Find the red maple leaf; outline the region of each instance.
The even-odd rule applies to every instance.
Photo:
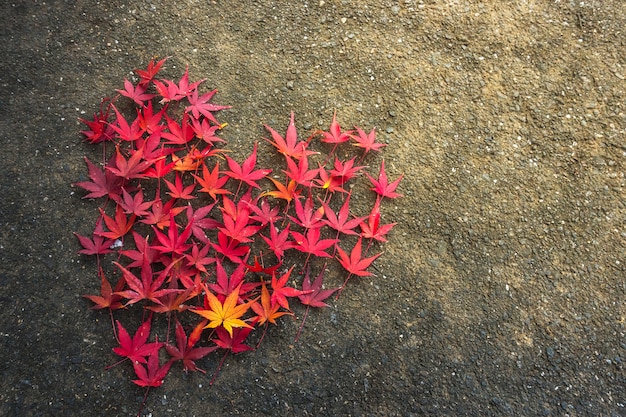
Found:
[[[357,217],[349,220],[349,214],[350,192],[344,202],[338,214],[337,215],[326,202],[320,200],[323,207],[326,218],[323,222],[330,227],[334,229],[339,233],[354,235],[359,234],[352,229],[358,226],[367,217]]]
[[[329,171],[329,172],[333,177],[335,181],[341,184],[345,183],[354,177],[364,166],[354,166],[355,157],[347,161],[342,161],[335,157],[334,168]]]
[[[194,347],[199,340],[203,329],[207,321],[200,322],[193,330],[188,338],[180,322],[176,319],[176,331],[175,329],[177,347],[166,343],[166,349],[171,357],[171,361],[183,360],[183,368],[185,372],[192,371],[199,371],[205,374],[204,370],[197,367],[194,361],[201,359],[217,349],[219,346],[203,347]]]
[[[119,347],[113,348],[113,351],[118,355],[130,359],[133,363],[146,363],[146,357],[151,355],[159,350],[164,343],[156,342],[146,343],[150,334],[151,322],[151,316],[145,321],[143,322],[137,330],[134,336],[131,338],[129,334],[119,321],[117,321],[119,342]]]
[[[135,87],[131,82],[126,79],[124,81],[125,90],[115,90],[122,95],[127,97],[134,101],[137,105],[143,106],[145,101],[150,100],[154,97],[154,94],[150,94],[146,93],[147,85],[143,84],[139,84]]]
[[[366,175],[371,182],[375,186],[372,188],[380,197],[395,198],[402,197],[402,195],[395,192],[396,189],[403,177],[403,174],[397,179],[391,183],[389,183],[385,170],[384,160],[382,160],[378,180],[375,179],[366,173]]]
[[[211,243],[212,247],[219,253],[220,253],[226,257],[234,263],[239,264],[243,262],[243,258],[247,255],[250,249],[248,246],[240,245],[239,241],[231,238],[221,231],[218,231],[217,237],[218,239],[218,243]]]
[[[252,350],[254,349],[250,346],[243,343],[253,329],[248,327],[232,328],[232,337],[227,330],[222,327],[217,327],[215,331],[217,336],[212,341],[221,348],[227,349],[233,353],[240,353],[246,351]]]
[[[145,299],[154,302],[155,304],[162,305],[160,298],[165,295],[179,290],[169,288],[165,289],[160,289],[168,275],[170,270],[174,266],[174,262],[170,263],[164,270],[159,272],[155,280],[151,265],[145,252],[141,268],[141,279],[117,262],[113,262],[122,272],[124,278],[129,289],[115,293],[129,300],[125,305],[130,305]]]
[[[122,207],[120,205],[116,206],[115,220],[109,216],[100,208],[100,212],[109,231],[110,232],[97,232],[98,235],[112,239],[117,239],[126,235],[131,229],[136,217],[133,213],[128,219],[126,216]]]
[[[170,253],[178,255],[181,255],[190,248],[191,245],[187,242],[192,232],[192,223],[187,224],[183,232],[179,234],[177,225],[174,219],[174,215],[170,210],[170,219],[167,236],[159,231],[158,229],[153,227],[157,239],[162,245],[153,245],[152,247],[162,253]]]
[[[164,107],[156,114],[154,114],[152,101],[149,101],[147,105],[140,110],[137,117],[139,121],[139,127],[145,132],[151,135],[160,134],[164,126],[161,123],[163,117],[168,107]],[[160,139],[161,135],[158,135],[159,140]]]
[[[202,243],[208,243],[208,239],[206,235],[205,230],[215,229],[220,226],[220,223],[212,218],[208,217],[215,204],[213,203],[209,205],[200,207],[195,212],[191,206],[187,206],[186,212],[188,224],[192,224],[192,235]]]
[[[362,238],[359,239],[349,255],[338,246],[337,247],[339,263],[352,275],[362,276],[369,276],[374,275],[370,272],[366,270],[378,256],[383,255],[380,253],[371,257],[361,258],[362,246]]]
[[[324,251],[338,242],[338,239],[324,239],[320,240],[320,228],[311,228],[313,229],[308,229],[305,235],[291,230],[291,234],[294,239],[293,248],[310,255],[314,255],[320,257],[331,257],[333,256]]]
[[[284,315],[293,315],[293,313],[286,311],[279,311],[281,307],[276,301],[272,302],[267,287],[264,283],[261,289],[261,302],[256,302],[251,305],[252,310],[258,315],[252,319],[254,322],[260,325],[267,323],[265,322],[276,324],[276,319]]]
[[[215,165],[212,171],[207,168],[206,163],[202,165],[203,169],[203,173],[202,177],[192,174],[197,181],[201,186],[200,191],[208,193],[214,200],[217,200],[217,195],[222,194],[231,194],[231,192],[223,188],[229,178],[228,176],[224,176],[220,177],[219,164],[219,160]]]
[[[132,153],[128,160],[121,154],[119,146],[116,147],[115,166],[108,166],[105,168],[117,176],[126,180],[134,178],[141,178],[145,177],[144,173],[154,161],[143,160],[143,148],[138,149]]]
[[[169,140],[164,144],[173,145],[185,145],[195,138],[195,134],[189,122],[188,114],[185,113],[180,124],[171,118],[166,114],[165,116],[169,132],[162,132],[162,138]]]
[[[126,214],[132,214],[136,216],[145,216],[149,214],[147,210],[152,206],[153,202],[144,202],[144,197],[141,188],[132,195],[122,188],[122,198],[118,202],[119,206],[123,209]]]
[[[135,69],[134,71],[140,78],[139,84],[146,85],[150,83],[160,70],[164,63],[168,58],[166,57],[159,61],[155,65],[154,59],[151,59],[146,70]]]
[[[299,159],[304,156],[312,155],[317,152],[307,150],[308,142],[303,141],[297,142],[297,133],[294,121],[294,113],[292,112],[289,124],[284,138],[269,126],[265,125],[265,127],[271,134],[273,141],[266,138],[265,139],[276,148],[278,152],[288,157],[291,157],[295,159]]]
[[[366,154],[370,151],[379,151],[383,147],[387,144],[377,143],[376,140],[376,133],[375,128],[371,130],[369,134],[366,134],[363,130],[356,126],[357,135],[352,134],[351,137],[354,141],[353,146],[359,147],[365,150],[364,154]]]
[[[111,128],[117,133],[120,140],[124,141],[133,142],[142,137],[144,132],[141,128],[139,124],[139,118],[135,118],[131,124],[129,124],[124,117],[114,105],[111,105],[114,110],[116,114],[116,120],[110,124]]]
[[[213,115],[213,113],[222,110],[231,108],[231,106],[223,106],[214,104],[208,102],[217,91],[217,89],[204,94],[199,99],[197,90],[193,90],[187,97],[190,105],[186,107],[185,112],[191,112],[193,116],[196,120],[199,120],[201,114],[204,116],[216,125],[220,126],[220,124]]]
[[[261,234],[261,236],[265,241],[273,252],[279,261],[283,259],[284,251],[293,248],[294,242],[289,240],[288,241],[290,230],[289,231],[290,225],[289,222],[286,227],[281,231],[279,232],[277,228],[271,220],[269,230],[270,230],[270,234],[269,238]]]
[[[362,231],[361,236],[365,238],[377,240],[383,242],[387,242],[385,236],[397,223],[393,223],[381,225],[380,222],[380,197],[379,197],[367,218],[367,222],[361,222],[360,227]]]
[[[305,293],[304,291],[298,290],[294,288],[286,286],[290,277],[290,275],[294,267],[291,267],[288,271],[279,278],[276,277],[275,272],[272,276],[271,283],[272,290],[271,299],[271,303],[276,303],[287,310],[290,310],[288,302],[287,297],[296,297],[301,295]]]
[[[287,187],[281,183],[273,178],[269,178],[274,184],[277,190],[273,191],[267,191],[262,194],[264,196],[268,195],[277,198],[284,199],[289,203],[294,199],[298,198],[300,194],[300,190],[298,188],[298,184],[293,180],[289,180]]]
[[[313,187],[313,180],[317,177],[319,172],[319,168],[310,170],[308,168],[308,156],[303,156],[298,160],[298,164],[295,163],[292,158],[287,156],[285,157],[288,169],[287,171],[284,171],[288,178],[290,178],[296,182],[296,183],[305,187]]]
[[[197,184],[193,183],[187,186],[183,185],[182,179],[178,172],[177,172],[175,176],[175,181],[174,183],[164,180],[170,192],[166,193],[174,199],[182,199],[187,200],[197,198],[192,194]]]
[[[79,120],[83,123],[87,125],[88,129],[80,132],[84,135],[89,143],[94,144],[113,140],[115,132],[109,123],[109,119],[111,104],[108,99],[103,99],[101,103],[101,107],[99,112],[94,114],[92,121],[80,118]],[[108,102],[106,111],[103,110],[104,104]]]
[[[255,143],[253,150],[250,156],[243,162],[241,166],[234,160],[227,156],[226,157],[230,170],[224,173],[232,178],[246,183],[252,187],[259,188],[261,187],[255,182],[267,176],[273,170],[267,169],[254,170],[256,164],[257,152],[257,144]]]
[[[295,210],[297,217],[287,216],[296,224],[307,229],[321,228],[324,224],[322,220],[324,215],[324,207],[322,206],[315,210],[313,201],[310,194],[304,205],[297,199],[295,201]]]
[[[347,131],[342,133],[339,125],[336,120],[336,110],[333,115],[333,119],[330,125],[328,132],[321,132],[322,136],[321,140],[322,142],[335,144],[335,146],[340,143],[346,142],[350,139],[352,131]],[[331,155],[333,152],[331,150]]]
[[[149,356],[147,363],[147,368],[138,362],[133,362],[133,366],[136,376],[140,379],[133,380],[134,383],[143,387],[157,387],[161,386],[165,377],[169,371],[172,363],[173,362],[169,361],[160,367],[158,350],[154,350]]]

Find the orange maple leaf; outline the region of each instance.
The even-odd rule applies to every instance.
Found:
[[[205,286],[205,307],[208,303],[208,309],[196,309],[190,310],[210,321],[204,328],[216,328],[220,326],[227,330],[232,338],[232,327],[244,327],[253,328],[248,324],[239,318],[246,313],[250,306],[256,299],[243,304],[237,304],[239,296],[240,285],[227,296],[223,303]]]

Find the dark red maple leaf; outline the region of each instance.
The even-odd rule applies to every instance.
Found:
[[[163,128],[161,122],[164,114],[166,114],[167,107],[163,107],[157,114],[154,114],[152,101],[149,101],[147,106],[141,108],[138,112],[139,127],[140,127],[142,131],[146,132],[151,135],[158,135],[160,140],[160,134]]]
[[[203,347],[194,347],[199,340],[203,329],[207,322],[203,321],[196,326],[188,338],[183,327],[177,319],[176,322],[176,347],[170,344],[166,344],[166,349],[171,357],[170,361],[176,361],[181,360],[183,363],[183,368],[185,372],[192,371],[198,371],[206,373],[203,369],[197,367],[194,361],[201,359],[217,349],[219,346]]]
[[[218,243],[211,243],[211,245],[217,252],[222,254],[234,263],[239,264],[245,261],[243,258],[247,255],[250,250],[249,246],[241,245],[239,241],[228,236],[222,231],[218,231],[217,237],[218,239]]]
[[[173,362],[169,361],[160,367],[158,349],[150,354],[147,363],[147,368],[138,362],[133,362],[133,368],[138,379],[131,381],[134,383],[143,387],[158,387],[162,385],[165,377],[169,371],[169,370]]]
[[[126,180],[134,178],[141,178],[145,177],[144,173],[154,161],[143,159],[143,148],[138,149],[132,153],[128,160],[121,154],[119,146],[116,147],[115,166],[108,166],[105,168],[117,176]]]
[[[322,289],[324,275],[326,268],[326,263],[312,285],[310,281],[310,270],[307,268],[302,286],[302,290],[306,292],[298,296],[302,304],[307,305],[302,321],[302,323],[294,340],[297,341],[306,321],[310,307],[316,307],[318,308],[330,306],[323,301],[341,288],[326,289]]]
[[[191,223],[186,226],[182,233],[178,234],[178,226],[175,221],[174,215],[170,210],[170,219],[167,236],[159,231],[158,229],[153,227],[157,239],[162,245],[153,245],[152,247],[162,253],[170,253],[178,255],[181,255],[190,248],[191,245],[187,242],[192,232],[192,225]]]
[[[98,113],[94,113],[92,121],[80,118],[79,120],[87,126],[89,130],[84,130],[80,132],[84,135],[86,139],[89,143],[94,144],[113,140],[115,133],[109,122],[111,103],[109,99],[103,99]],[[102,110],[107,102],[106,111]]]
[[[97,255],[106,254],[112,252],[111,247],[114,243],[114,239],[107,239],[100,234],[103,232],[102,222],[102,218],[99,218],[96,223],[92,239],[74,232],[74,235],[78,238],[80,243],[83,247],[83,249],[79,250],[79,253],[87,255]]]
[[[143,193],[141,189],[139,189],[132,195],[122,188],[122,198],[118,202],[119,206],[123,209],[126,214],[132,214],[136,216],[145,216],[149,214],[147,210],[152,206],[153,202],[144,202],[144,198]]]
[[[114,122],[110,124],[111,128],[116,132],[119,139],[123,141],[133,142],[142,137],[144,132],[141,128],[139,124],[139,118],[136,118],[129,124],[124,117],[114,105],[111,105],[116,114],[116,118]]]
[[[97,198],[106,196],[114,200],[118,198],[121,192],[121,189],[124,183],[124,179],[117,176],[108,169],[102,170],[100,169],[87,158],[84,158],[88,168],[88,174],[91,181],[84,181],[73,184],[90,192],[82,198]],[[111,160],[108,165],[110,167],[114,166],[113,160]]]
[[[165,116],[169,131],[162,132],[162,137],[168,141],[164,144],[173,145],[185,145],[195,138],[195,134],[189,122],[188,114],[185,113],[180,124],[176,121],[172,119],[166,114]]]
[[[253,328],[243,327],[232,329],[232,337],[227,330],[222,327],[217,327],[215,330],[217,337],[213,339],[213,342],[221,348],[226,349],[235,354],[251,350],[254,349],[250,346],[244,344],[244,342]]]
[[[83,297],[92,301],[95,305],[90,308],[94,310],[107,308],[111,310],[124,308],[121,302],[122,297],[114,293],[123,290],[125,282],[123,278],[120,278],[117,283],[114,290],[113,290],[101,267],[99,273],[101,280],[101,286],[100,295],[83,295]]]

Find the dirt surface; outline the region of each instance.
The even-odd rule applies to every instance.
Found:
[[[223,135],[242,156],[264,135],[264,122],[283,130],[293,109],[301,132],[328,126],[335,108],[342,126],[376,127],[387,146],[385,156],[389,176],[406,175],[400,189],[406,197],[387,206],[384,216],[399,223],[379,259],[376,279],[354,280],[333,307],[310,315],[302,340],[292,343],[300,321],[287,321],[272,330],[260,350],[229,358],[214,387],[203,374],[180,375],[178,367],[162,387],[151,392],[143,414],[157,416],[265,415],[356,416],[464,415],[479,416],[617,416],[626,414],[625,262],[626,234],[625,164],[626,160],[626,3],[620,0],[560,1],[343,1],[277,2],[201,1],[50,1],[7,2],[0,17],[0,146],[2,151],[0,259],[1,341],[0,416],[136,416],[144,392],[129,381],[127,368],[103,369],[115,361],[108,315],[88,310],[89,303],[79,295],[98,291],[93,260],[75,254],[79,246],[71,231],[89,233],[97,209],[69,184],[86,178],[83,156],[94,156],[94,149],[80,141],[78,117],[91,115],[134,68],[144,67],[152,57],[171,56],[164,75],[178,78],[189,64],[190,76],[220,90],[215,102],[234,105],[219,118],[230,122]],[[202,365],[214,370],[214,357]]]

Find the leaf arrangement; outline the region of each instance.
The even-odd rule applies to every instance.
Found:
[[[298,137],[293,112],[284,136],[267,125],[266,149],[278,151],[275,160],[285,163],[282,171],[257,166],[258,142],[242,163],[230,157],[218,132],[227,125],[219,123],[214,114],[229,107],[211,103],[216,90],[201,94],[198,89],[205,80],[190,83],[187,70],[179,81],[156,78],[166,60],[151,61],[146,70],[135,70],[137,83],[126,80],[116,99],[105,99],[92,120],[83,120],[85,140],[102,147],[103,160],[100,165],[85,158],[89,180],[74,184],[88,192],[83,198],[102,200],[91,236],[76,235],[83,248],[79,253],[96,256],[100,294],[84,296],[94,303],[92,309],[108,309],[117,346],[112,351],[132,364],[135,384],[147,388],[160,386],[175,362],[181,361],[184,371],[201,371],[195,362],[220,349],[225,353],[211,380],[212,384],[228,353],[240,353],[260,346],[268,326],[284,316],[295,316],[289,304],[294,298],[307,307],[296,340],[300,335],[310,307],[326,307],[325,299],[341,292],[351,278],[373,275],[368,269],[382,253],[368,254],[373,245],[383,243],[395,223],[381,223],[381,206],[384,201],[402,196],[395,191],[402,177],[389,181],[383,159],[377,178],[370,175],[360,163],[386,145],[376,142],[376,130],[367,133],[359,128],[343,132],[334,115],[328,131],[316,131],[304,141]],[[352,186],[361,178],[371,183],[372,207],[369,213],[351,213]],[[113,317],[115,311],[141,305],[143,319],[131,337],[126,327]],[[330,262],[335,262],[346,273],[342,286],[324,290],[323,281]],[[160,338],[149,336],[156,317],[167,317],[167,333]],[[113,288],[101,263],[105,256],[115,258],[108,273],[121,276]],[[251,345],[250,334],[262,327],[264,332]],[[311,282],[310,271],[317,270],[316,278]]]

